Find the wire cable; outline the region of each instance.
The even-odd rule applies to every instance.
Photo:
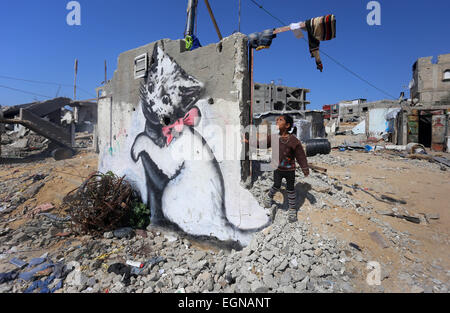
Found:
[[[33,83],[45,84],[52,85],[64,86],[69,87],[73,87],[73,85],[67,84],[63,84],[54,82],[50,82],[42,81],[32,80],[21,78],[12,77],[3,75],[0,75],[0,78],[8,79],[10,80],[23,81]],[[91,96],[95,95],[94,94],[84,89],[77,85],[77,89],[78,89],[90,95]]]
[[[23,90],[22,89],[18,89],[2,85],[0,85],[0,88],[3,88],[12,90],[28,94],[38,96],[47,98],[51,99],[54,97],[51,97],[35,93]]]
[[[253,0],[249,0],[251,1],[257,6],[264,11],[269,15],[278,21],[284,26],[285,25],[287,25],[287,23],[285,23],[275,16],[273,15],[261,5],[255,1]]]
[[[350,69],[332,57],[323,50],[323,48],[320,48],[321,53],[322,53],[329,58],[338,65],[342,67],[342,68],[350,73],[362,81],[366,83],[377,90],[393,99],[398,99],[383,90],[379,88]],[[255,1],[253,0],[249,0],[252,2],[261,9],[276,20],[281,23],[282,27],[288,25],[288,23],[286,23],[278,18],[272,14],[261,5]],[[308,41],[304,38],[301,38],[306,42]]]

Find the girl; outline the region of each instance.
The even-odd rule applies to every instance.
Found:
[[[294,223],[297,219],[297,211],[295,207],[296,200],[295,183],[295,159],[298,162],[305,177],[309,176],[309,169],[305,153],[301,143],[295,136],[291,134],[293,125],[293,120],[291,116],[284,114],[276,118],[276,125],[279,131],[279,135],[267,136],[267,142],[259,141],[259,134],[257,134],[257,146],[268,147],[273,146],[272,153],[272,163],[276,163],[277,167],[274,171],[274,183],[264,201],[264,205],[267,209],[271,207],[274,194],[280,190],[282,179],[286,179],[289,210],[289,221]],[[272,219],[273,221],[275,211],[272,211]],[[280,142],[277,148],[276,141]],[[250,142],[244,138],[245,143]]]

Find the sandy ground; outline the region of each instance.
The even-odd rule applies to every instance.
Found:
[[[333,177],[350,186],[355,183],[376,195],[385,194],[397,199],[405,200],[408,204],[390,204],[376,200],[364,192],[344,187],[354,198],[370,204],[373,208],[370,215],[384,223],[388,223],[394,230],[409,234],[414,243],[405,247],[385,238],[389,246],[383,249],[370,238],[369,233],[375,231],[383,235],[381,226],[368,219],[368,216],[359,214],[355,210],[338,207],[330,204],[331,210],[317,210],[306,200],[298,215],[300,220],[310,220],[319,231],[356,244],[361,248],[366,260],[372,260],[384,265],[389,269],[382,268],[383,276],[382,287],[384,292],[409,292],[414,291],[405,281],[398,278],[398,274],[406,270],[414,272],[419,279],[437,279],[448,285],[450,264],[450,206],[449,202],[450,186],[450,169],[443,171],[438,165],[430,166],[424,160],[410,160],[387,154],[350,151],[342,152],[333,150],[331,154],[338,154],[341,158],[357,161],[355,165],[347,167],[317,163],[317,165],[328,169],[327,175]],[[8,224],[8,228],[17,229],[27,221],[19,214],[25,207],[32,208],[40,204],[50,202],[57,208],[66,194],[80,185],[82,181],[97,169],[98,156],[91,152],[82,152],[71,159],[59,161],[51,159],[31,163],[2,165],[0,169],[0,177],[5,180],[27,174],[31,175],[40,172],[50,173],[45,185],[33,199],[29,199],[16,210],[3,218],[13,219],[17,214],[16,220]],[[376,210],[391,209],[395,207],[417,216],[423,213],[439,214],[439,219],[429,220],[429,224],[415,224],[402,219],[377,214]],[[360,292],[371,292],[376,290],[365,282],[366,277],[353,277]],[[359,269],[359,273],[368,273],[367,263],[354,261],[350,265]],[[44,253],[49,249],[35,252],[34,256]],[[75,240],[71,245],[81,244],[82,241]],[[339,217],[340,222],[330,222]],[[58,244],[65,244],[64,240]]]
[[[92,172],[97,170],[98,155],[92,152],[82,151],[71,159],[56,161],[50,158],[35,162],[2,165],[0,168],[0,177],[4,180],[11,180],[26,175],[32,175],[38,173],[48,173],[49,175],[45,184],[33,198],[27,200],[7,217],[11,218],[17,217],[17,220],[9,224],[9,228],[16,229],[27,221],[18,215],[25,207],[32,208],[45,203],[52,203],[55,207],[55,212],[66,194],[79,186]],[[19,188],[20,191],[26,190],[27,186],[32,183],[29,181]],[[0,197],[5,195],[0,194]]]
[[[378,195],[384,194],[396,199],[406,200],[407,204],[391,204],[379,201],[364,192],[345,187],[344,190],[351,193],[353,198],[369,203],[373,206],[370,215],[384,223],[388,223],[394,230],[409,234],[414,243],[404,248],[384,237],[390,247],[384,249],[372,240],[368,233],[376,231],[383,236],[380,225],[369,220],[367,216],[361,215],[355,211],[334,206],[332,210],[312,210],[307,200],[298,219],[309,219],[318,229],[357,244],[369,259],[388,266],[389,277],[381,282],[385,292],[412,292],[411,287],[398,279],[398,274],[403,271],[411,271],[420,278],[437,279],[448,285],[450,265],[450,203],[450,168],[443,172],[437,164],[430,166],[426,160],[411,160],[384,153],[367,153],[355,151],[341,152],[333,149],[332,153],[359,163],[345,168],[322,163],[317,165],[328,169],[327,174],[350,186],[357,184],[373,194]],[[377,210],[387,210],[394,208],[418,217],[422,214],[438,214],[440,219],[430,220],[428,224],[417,224],[398,218],[377,214]],[[369,292],[373,289],[365,283],[365,277],[359,277],[361,291]],[[362,273],[369,273],[365,263],[356,263]],[[327,224],[335,218],[339,218],[342,222]],[[450,158],[448,153],[434,153],[445,157]],[[351,135],[340,140],[352,141]],[[346,222],[351,221],[352,227]]]

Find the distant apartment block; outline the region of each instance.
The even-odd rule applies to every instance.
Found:
[[[450,54],[446,54],[442,55],[439,55],[436,63],[432,63],[432,56],[420,58],[414,63],[412,68],[413,74],[413,78],[409,85],[411,97],[413,100],[413,105],[433,106],[440,105],[450,105]]]

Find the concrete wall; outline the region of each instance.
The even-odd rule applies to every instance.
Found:
[[[184,41],[164,39],[123,53],[118,57],[118,67],[112,80],[100,90],[102,96],[98,105],[98,125],[99,171],[111,170],[119,175],[125,175],[141,194],[142,200],[150,206],[153,223],[169,226],[191,235],[248,244],[254,232],[267,226],[269,221],[264,211],[253,196],[240,183],[246,176],[248,161],[240,161],[244,146],[240,141],[239,126],[249,124],[249,84],[247,40],[243,34],[235,34],[226,38],[219,44],[213,44],[191,51],[184,51]],[[146,77],[134,79],[134,58],[145,53],[148,55],[148,71]],[[187,125],[170,128],[174,137],[170,141],[169,126],[186,117]],[[238,127],[233,136],[225,131]],[[191,119],[187,118],[188,111]]]
[[[363,119],[365,115],[368,111],[372,109],[385,108],[400,108],[398,101],[384,99],[384,100],[369,102],[351,104],[349,103],[339,103],[339,117],[341,122],[345,122],[349,121],[353,119],[359,120]]]
[[[419,58],[413,66],[413,76],[414,84],[410,90],[412,98],[416,98],[415,104],[417,101],[424,105],[445,105],[450,103],[450,80],[444,80],[444,73],[446,70],[450,70],[450,54],[438,55],[438,62],[435,64],[432,63],[432,57]]]
[[[253,113],[258,114],[275,110],[281,111],[298,110],[306,110],[306,106],[311,102],[306,101],[306,95],[310,90],[308,89],[292,87],[288,87],[280,85],[254,83],[254,98]]]
[[[380,138],[382,134],[386,134],[388,131],[388,113],[395,111],[399,111],[399,108],[374,108],[369,110],[366,122],[368,126],[368,130],[367,137],[373,137]]]

